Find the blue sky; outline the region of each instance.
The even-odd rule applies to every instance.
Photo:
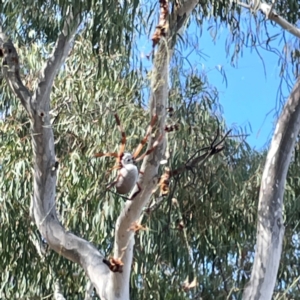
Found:
[[[207,74],[210,84],[216,87],[219,92],[219,99],[220,103],[223,108],[224,117],[228,128],[244,129],[242,131],[248,133],[247,141],[250,145],[257,150],[266,149],[270,142],[278,113],[279,106],[278,91],[281,79],[279,74],[280,70],[278,55],[266,50],[259,49],[261,59],[254,50],[243,47],[243,55],[239,58],[237,67],[232,67],[230,63],[230,57],[227,57],[225,49],[225,42],[229,32],[226,28],[218,30],[218,36],[214,42],[208,30],[210,25],[207,21],[203,23],[201,37],[197,25],[191,24],[188,30],[189,37],[198,39],[198,49],[204,55],[199,59],[199,54],[193,53],[187,58],[193,67],[201,68]],[[280,41],[282,30],[279,26],[275,26],[266,20],[269,34],[272,35],[279,34],[276,40],[272,42],[272,46],[278,49],[280,54],[284,44]],[[151,41],[148,36],[141,44],[141,52],[149,53],[151,48]],[[250,15],[246,9],[240,26],[246,30],[248,26]],[[221,66],[225,73],[227,80],[227,86],[220,72],[216,69]],[[286,98],[289,93],[287,86],[283,83],[282,90]],[[266,36],[262,34],[260,37],[261,41],[266,40]],[[186,53],[190,52],[192,48],[188,47]],[[252,30],[256,29],[251,23]],[[287,39],[291,39],[287,33]],[[153,32],[148,35],[151,36]],[[284,101],[287,99],[280,99]]]
[[[277,94],[280,83],[278,60],[278,56],[273,53],[263,50],[261,52],[266,68],[266,75],[264,72],[264,67],[262,62],[257,53],[248,49],[244,49],[243,56],[239,59],[237,68],[230,66],[230,58],[226,57],[225,46],[225,41],[228,34],[227,30],[223,31],[214,44],[208,30],[204,30],[200,41],[203,46],[202,52],[208,56],[202,61],[205,70],[215,69],[207,73],[210,83],[214,85],[218,88],[220,95],[220,103],[223,107],[225,119],[228,127],[240,127],[245,128],[249,136],[247,140],[250,145],[256,149],[260,150],[267,146],[272,134],[276,119],[277,99]],[[216,70],[216,66],[222,66],[226,74],[227,80],[227,87],[220,72]]]

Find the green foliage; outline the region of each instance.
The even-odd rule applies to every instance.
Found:
[[[259,182],[256,178],[260,160],[255,165],[250,159],[257,157],[237,141],[228,139],[224,153],[206,162],[195,174],[187,173],[171,181],[171,192],[158,209],[145,216],[143,222],[148,229],[137,234],[131,283],[132,299],[146,299],[159,297],[163,299],[185,299],[194,292],[184,291],[182,286],[187,276],[191,278],[196,277],[205,293],[221,297],[218,287],[224,282],[220,274],[213,280],[206,280],[214,275],[216,259],[231,259],[244,244],[240,236],[253,238],[254,231],[256,190]],[[107,171],[115,163],[108,158],[98,159],[91,158],[96,151],[116,151],[120,141],[120,135],[111,112],[117,110],[127,135],[127,150],[132,151],[145,133],[149,120],[149,113],[142,103],[142,89],[147,81],[135,70],[123,73],[122,53],[117,53],[112,57],[104,57],[109,63],[111,74],[102,73],[102,80],[98,80],[97,69],[98,59],[94,55],[86,40],[78,38],[71,54],[56,80],[53,88],[51,117],[56,141],[56,153],[59,164],[59,177],[57,185],[57,206],[62,224],[69,230],[91,241],[107,254],[111,254],[114,235],[114,225],[124,201],[104,188],[114,175]],[[29,207],[32,190],[30,128],[28,119],[19,103],[11,100],[11,114],[1,122],[2,141],[0,152],[1,225],[5,230],[1,231],[1,250],[4,254],[1,263],[1,295],[6,298],[16,296],[21,297],[46,296],[52,294],[54,282],[58,279],[62,279],[65,296],[80,300],[84,295],[85,279],[79,267],[51,252],[41,259],[33,243],[41,239],[29,216]],[[207,84],[206,76],[197,73],[187,74],[179,80],[179,72],[174,68],[169,103],[175,110],[174,116],[168,119],[169,123],[180,123],[180,130],[168,135],[170,154],[169,167],[176,168],[186,161],[198,149],[209,145],[215,137],[218,125],[213,112],[218,111],[217,92]],[[19,52],[24,69],[23,80],[32,90],[35,86],[36,73],[45,58],[40,53],[47,53],[49,48],[39,52],[36,43],[29,48],[20,48]],[[11,96],[5,88],[2,94],[3,99]],[[224,272],[232,272],[233,266],[228,266]],[[246,222],[247,226],[240,226],[239,222]],[[252,204],[249,211],[249,198]],[[246,229],[241,233],[240,228]]]
[[[120,48],[126,49],[126,54],[123,59],[129,62],[134,44],[134,34],[139,31],[139,21],[142,17],[142,12],[138,0],[130,1],[123,1],[122,4],[112,0],[94,1],[90,0],[86,1],[80,1],[76,0],[68,1],[61,0],[39,1],[27,1],[24,7],[24,1],[8,1],[4,0],[0,7],[0,24],[5,29],[7,34],[16,42],[22,45],[28,45],[32,43],[41,44],[47,44],[55,42],[62,26],[63,21],[66,15],[70,14],[70,5],[72,4],[74,8],[73,12],[75,15],[80,14],[81,18],[81,30],[83,29],[82,35],[89,40],[88,46],[92,49],[98,60],[97,68],[99,73],[104,67],[108,72],[108,61],[101,56],[113,55],[118,52]]]
[[[127,150],[132,151],[144,135],[150,119],[147,104],[149,78],[145,77],[143,66],[131,68],[129,62],[134,29],[140,32],[141,26],[134,22],[145,13],[136,1],[115,6],[108,2],[81,1],[82,9],[86,13],[84,21],[90,24],[77,39],[69,58],[56,79],[52,92],[51,115],[56,144],[56,153],[59,164],[59,175],[57,185],[57,208],[61,221],[65,228],[89,240],[108,256],[112,253],[115,222],[124,201],[104,188],[114,177],[116,173],[107,171],[115,164],[112,158],[93,159],[93,153],[98,152],[116,151],[120,142],[120,135],[111,112],[117,111],[127,135]],[[131,299],[190,299],[199,295],[204,299],[240,299],[244,285],[249,278],[255,242],[257,202],[265,153],[255,153],[241,138],[227,138],[224,151],[208,160],[201,167],[172,178],[170,185],[170,193],[155,211],[148,213],[146,207],[142,224],[148,228],[137,233],[131,280]],[[0,297],[6,299],[51,297],[55,280],[61,280],[63,293],[67,299],[83,299],[86,280],[81,268],[49,250],[42,259],[33,243],[41,243],[41,238],[29,215],[30,200],[32,195],[32,154],[29,122],[23,108],[1,81],[0,108],[6,117],[0,121],[0,252]],[[168,146],[170,157],[166,166],[176,169],[188,160],[195,151],[210,145],[217,134],[218,127],[223,135],[227,129],[221,115],[217,90],[210,86],[205,75],[195,70],[183,70],[180,59],[174,58],[170,78],[169,105],[175,109],[174,115],[168,118],[168,124],[179,123],[179,130],[168,134]],[[39,70],[50,52],[61,25],[61,15],[65,8],[65,1],[29,2],[25,10],[19,1],[4,1],[0,11],[5,26],[14,39],[18,41],[23,81],[30,90],[34,90]],[[297,149],[288,177],[285,210],[287,223],[283,257],[277,289],[278,300],[299,294],[297,285],[299,258],[299,246],[298,227],[299,222],[298,187],[299,154]],[[230,23],[238,32],[239,20],[226,1],[202,1],[200,9],[202,14],[198,21],[202,24],[204,16]],[[156,4],[151,3],[148,13],[149,28],[153,25],[152,15]],[[192,282],[195,277],[198,281],[194,288],[189,289],[184,285],[184,281]],[[155,192],[151,204],[160,199]]]

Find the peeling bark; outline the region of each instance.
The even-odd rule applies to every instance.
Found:
[[[116,224],[114,248],[114,257],[121,257],[124,264],[123,269],[123,273],[111,273],[107,293],[113,293],[109,299],[120,299],[125,300],[129,299],[129,284],[134,245],[134,233],[129,229],[133,223],[140,219],[143,209],[149,202],[153,190],[156,186],[158,182],[158,168],[165,151],[165,137],[161,143],[149,156],[147,156],[143,161],[141,172],[143,172],[139,179],[142,190],[133,201],[127,201],[117,220]],[[175,45],[174,40],[174,36],[181,28],[184,22],[188,17],[190,13],[196,5],[198,1],[193,0],[184,2],[180,8],[180,15],[176,9],[169,17],[169,25],[165,24],[165,28],[169,28],[169,32],[164,32],[165,37],[161,37],[157,51],[155,54],[154,61],[151,84],[150,107],[150,112],[151,116],[155,114],[159,117],[157,129],[155,136],[149,143],[149,148],[162,132],[164,132],[168,93],[168,87],[169,65]],[[135,193],[134,189],[131,194]]]
[[[114,250],[114,257],[118,258],[122,257],[123,265],[123,273],[114,273],[110,271],[104,258],[91,243],[65,230],[58,220],[55,205],[57,173],[57,163],[55,159],[54,136],[50,121],[50,95],[54,79],[65,60],[71,48],[76,31],[79,25],[79,18],[69,13],[61,33],[58,38],[52,54],[41,71],[37,89],[31,94],[21,81],[19,70],[20,66],[17,52],[12,42],[7,39],[4,33],[0,32],[0,55],[3,59],[2,67],[4,76],[11,89],[20,100],[27,112],[31,122],[33,154],[34,158],[34,190],[30,212],[39,230],[51,248],[64,257],[82,266],[101,299],[113,300],[118,299],[129,300],[129,284],[134,246],[134,232],[128,229],[141,217],[142,211],[148,202],[157,183],[158,179],[157,175],[160,162],[164,153],[165,145],[165,138],[152,154],[144,158],[141,170],[144,174],[139,178],[142,189],[141,193],[132,201],[127,201],[116,223]],[[192,10],[198,2],[193,0],[184,2],[181,6],[179,11],[174,10],[169,19],[172,33],[167,32],[161,40],[157,51],[155,55],[151,88],[150,110],[152,115],[157,114],[159,118],[156,130],[156,137],[149,142],[149,147],[165,129],[165,119],[168,94],[168,69],[174,46],[174,36],[184,23]]]

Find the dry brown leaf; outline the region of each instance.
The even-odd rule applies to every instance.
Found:
[[[143,226],[139,223],[137,222],[139,221],[135,221],[135,223],[134,221],[128,229],[128,231],[131,231],[136,232],[140,230],[146,230],[147,228]]]

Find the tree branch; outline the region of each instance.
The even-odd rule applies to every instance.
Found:
[[[3,67],[5,71],[5,77],[12,90],[16,93],[28,113],[31,120],[33,154],[34,158],[34,192],[31,205],[30,212],[39,230],[51,248],[68,259],[81,265],[95,287],[99,295],[103,299],[108,299],[105,293],[105,289],[110,271],[104,262],[104,258],[92,244],[85,240],[69,232],[66,232],[58,220],[55,208],[55,202],[57,171],[58,163],[55,159],[54,140],[53,131],[51,126],[49,113],[50,109],[50,94],[55,76],[58,72],[65,60],[71,48],[74,37],[79,24],[79,15],[73,16],[70,9],[62,31],[58,38],[51,57],[49,58],[41,72],[41,77],[36,91],[32,97],[24,86],[19,75],[19,61],[17,53],[13,45],[10,41],[4,40],[2,34],[0,45],[0,53],[3,58]]]
[[[28,89],[24,85],[21,80],[19,69],[20,69],[18,55],[16,50],[12,42],[6,36],[4,32],[2,32],[2,28],[0,28],[0,57],[3,57],[2,66],[2,72],[7,82],[11,89],[20,100],[22,104],[28,113],[30,112],[29,106],[31,95]]]
[[[113,291],[117,299],[129,299],[129,282],[133,255],[134,243],[134,232],[129,229],[133,223],[139,219],[145,207],[149,201],[153,190],[157,184],[158,176],[158,170],[160,163],[165,151],[165,137],[163,137],[161,144],[148,156],[145,157],[141,168],[142,175],[140,175],[139,182],[142,189],[140,193],[135,197],[133,201],[127,201],[117,220],[116,225],[114,249],[114,255],[117,259],[121,257],[124,264],[122,274],[116,273],[111,273],[110,287],[109,285],[106,292]],[[159,24],[164,24],[158,28],[163,29],[155,32],[155,44],[159,43],[158,49],[154,57],[154,64],[151,79],[150,112],[151,116],[155,114],[159,116],[155,137],[149,143],[149,148],[160,134],[164,133],[168,92],[168,80],[169,64],[175,45],[170,37],[170,32],[178,31],[179,29],[176,22],[172,24],[173,28],[169,27],[169,4],[167,0],[160,0],[160,13]],[[187,18],[192,9],[194,8],[198,1],[186,1],[191,4],[186,6],[185,17]],[[131,196],[135,191],[133,189]]]
[[[273,21],[279,25],[284,29],[290,33],[298,38],[300,38],[300,31],[297,27],[290,23],[279,15],[277,13],[273,8],[275,3],[274,1],[270,4],[263,2],[259,1],[259,3],[257,3],[257,7],[256,10],[260,10],[266,17],[268,19]],[[237,0],[237,4],[241,6],[250,10],[253,8],[251,6]]]
[[[66,300],[66,299],[63,294],[61,290],[60,284],[58,280],[57,280],[54,285],[54,300]]]
[[[84,300],[91,300],[93,299],[93,295],[92,297],[94,287],[91,282],[92,281],[88,281],[86,285],[86,289],[85,296]]]
[[[76,32],[80,23],[80,17],[79,12],[74,12],[70,6],[66,13],[67,17],[64,23],[62,31],[57,40],[52,56],[48,60],[44,67],[40,73],[40,78],[38,86],[36,90],[35,97],[38,101],[43,102],[48,102],[50,97],[51,90],[53,85],[54,78],[65,61],[72,47],[72,43]]]
[[[299,77],[282,112],[277,124],[275,131],[267,157],[261,183],[258,210],[257,235],[256,252],[250,281],[246,286],[242,299],[257,299],[266,300],[271,299],[275,285],[280,259],[282,248],[282,244],[284,233],[284,227],[282,215],[284,190],[287,173],[295,143],[300,129],[300,77]]]
[[[186,16],[189,16],[193,9],[195,8],[199,1],[197,0],[188,0],[183,2],[177,11],[177,15],[178,17],[182,17],[185,13]]]
[[[275,12],[275,10],[272,10],[272,6],[266,3],[261,3],[260,8],[261,11],[265,14],[267,18],[273,21],[279,25],[284,29],[290,33],[298,38],[300,38],[300,31],[297,27],[290,23]]]
[[[230,129],[218,143],[217,141],[219,134],[219,127],[218,129],[217,134],[212,142],[209,147],[205,147],[198,150],[183,164],[179,168],[172,170],[165,168],[165,172],[160,178],[158,185],[160,188],[160,196],[166,196],[169,192],[169,185],[171,177],[177,176],[182,173],[186,171],[191,171],[195,175],[193,169],[197,167],[199,170],[208,158],[220,152],[224,149],[223,145],[225,140],[231,131]],[[199,153],[204,153],[200,155]]]

